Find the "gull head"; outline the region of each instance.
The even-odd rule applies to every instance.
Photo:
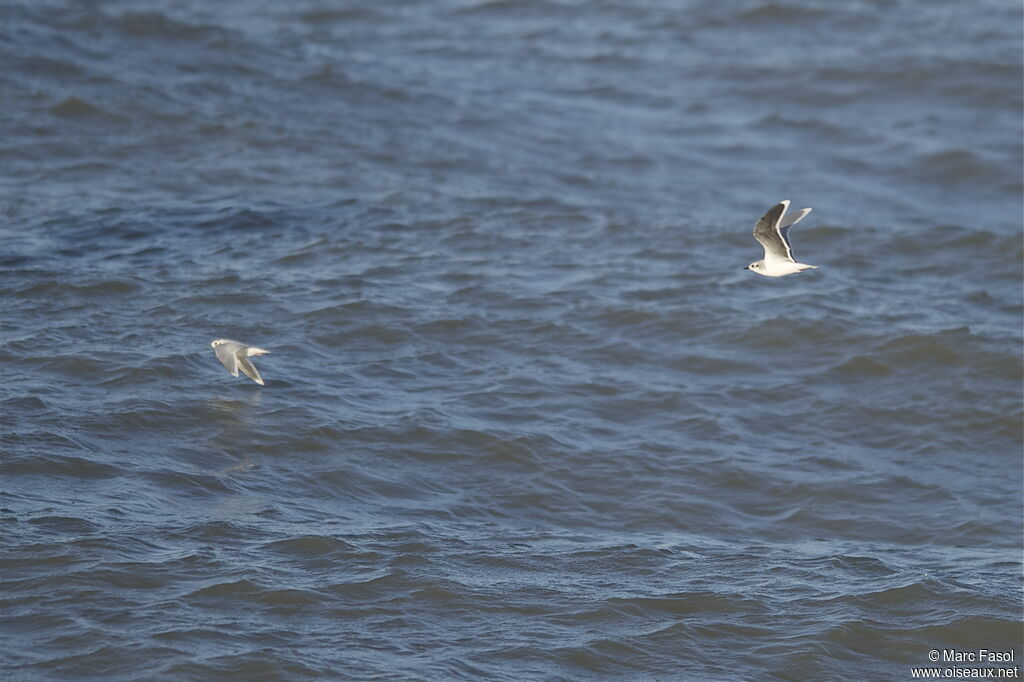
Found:
[[[230,341],[226,339],[220,338],[215,340],[210,343],[211,347],[216,348]]]
[[[756,272],[761,272],[764,268],[764,260],[753,262],[744,268],[746,270],[750,270]]]

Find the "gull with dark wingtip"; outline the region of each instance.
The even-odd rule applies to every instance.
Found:
[[[812,208],[805,208],[787,217],[786,212],[790,204],[789,200],[783,200],[766,212],[756,224],[753,233],[754,238],[763,246],[765,255],[763,259],[752,263],[745,268],[765,277],[779,277],[809,269],[815,269],[817,266],[800,263],[794,259],[788,236],[789,229],[811,212]]]

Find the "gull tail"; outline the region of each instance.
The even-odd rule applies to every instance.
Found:
[[[251,357],[253,356],[257,356],[270,353],[270,351],[262,349],[255,347],[247,347],[247,356]]]

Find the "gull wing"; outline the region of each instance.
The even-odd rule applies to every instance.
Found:
[[[804,208],[797,212],[783,217],[779,224],[779,228],[780,234],[789,249],[790,256],[792,257],[792,248],[788,233],[789,229],[809,214],[813,210],[810,208]]]
[[[230,344],[223,344],[214,348],[216,356],[226,369],[236,378],[239,372],[239,366],[237,353],[240,349],[240,344],[236,345]]]
[[[264,381],[258,371],[246,355],[248,349],[245,346],[236,350],[235,357],[238,369],[239,369],[255,382],[264,386]],[[237,377],[237,368],[233,374]]]
[[[767,211],[756,223],[753,233],[754,238],[763,246],[765,254],[765,261],[779,260],[791,262],[795,262],[791,254],[790,248],[779,227],[790,201],[784,200]]]

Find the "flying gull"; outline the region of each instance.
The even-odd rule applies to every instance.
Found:
[[[260,386],[265,384],[259,372],[248,358],[265,354],[271,352],[255,347],[246,345],[236,341],[225,339],[216,339],[210,344],[219,360],[234,377],[238,376],[240,370]]]
[[[796,262],[793,256],[788,234],[789,229],[811,212],[812,208],[805,208],[787,217],[786,212],[789,206],[789,200],[783,200],[772,208],[756,223],[753,233],[754,238],[763,246],[765,254],[763,259],[752,263],[745,268],[765,277],[778,277],[818,267]]]

